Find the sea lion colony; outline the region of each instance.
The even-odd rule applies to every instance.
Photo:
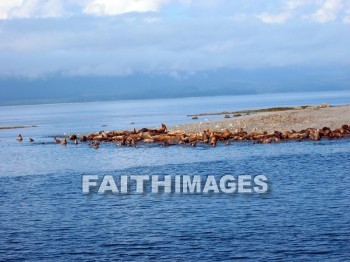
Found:
[[[120,146],[135,146],[141,143],[158,143],[167,146],[179,144],[187,144],[194,147],[199,143],[209,144],[214,147],[215,147],[219,141],[228,144],[232,141],[251,141],[264,144],[273,142],[277,143],[281,141],[292,140],[300,141],[305,140],[312,140],[316,141],[324,138],[333,139],[337,139],[350,136],[350,129],[349,125],[343,125],[342,127],[332,130],[327,127],[321,129],[309,128],[299,131],[277,131],[269,134],[265,131],[248,133],[241,129],[230,132],[228,129],[221,131],[211,130],[207,129],[202,132],[185,132],[180,130],[168,131],[166,125],[162,123],[162,127],[158,129],[150,129],[144,128],[136,130],[115,131],[91,133],[87,135],[78,136],[74,134],[69,135],[69,140],[73,141],[74,144],[78,144],[78,139],[82,142],[90,143],[95,149],[99,148],[100,142],[110,142],[115,143]],[[68,143],[66,137],[62,141],[54,137],[54,143],[59,143],[65,145]],[[20,135],[17,141],[22,141],[22,136]]]

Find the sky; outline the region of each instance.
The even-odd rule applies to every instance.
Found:
[[[110,76],[131,75],[137,73],[168,74],[174,78],[204,70],[215,70],[225,68],[239,68],[280,67],[293,65],[350,65],[350,0],[229,0],[173,0],[0,0],[0,76],[22,76],[34,78],[52,74],[58,74],[70,76]]]
[[[138,75],[159,76],[166,76],[176,80],[187,79],[202,72],[217,72],[221,70],[249,70],[291,68],[350,68],[350,0],[0,0],[0,79],[27,79],[32,80],[54,77],[130,77]]]

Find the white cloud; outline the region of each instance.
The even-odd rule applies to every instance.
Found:
[[[283,4],[277,12],[277,13],[268,12],[264,12],[256,16],[258,18],[265,23],[284,23],[292,18],[296,19],[300,18],[303,20],[308,20],[315,21],[320,23],[324,23],[334,21],[340,19],[343,15],[343,22],[348,23],[350,16],[346,11],[344,12],[343,10],[350,6],[350,0],[285,0]]]
[[[84,13],[95,15],[115,15],[132,12],[154,12],[158,11],[161,6],[164,2],[164,0],[113,0],[115,1],[107,0],[94,0],[84,8]]]
[[[165,5],[187,5],[191,4],[192,0],[0,0],[0,19],[25,18],[34,18],[57,17],[69,14],[70,15],[78,15],[85,14],[101,16],[105,15],[108,16],[134,12],[142,13],[149,12],[158,12]]]
[[[20,7],[23,1],[24,0],[3,0],[1,1],[0,2],[0,19],[7,19],[9,13],[12,9]]]
[[[0,3],[0,19],[23,18],[35,18],[39,17],[43,18],[48,17],[57,17],[62,16],[63,12],[63,4],[61,0],[2,0]]]
[[[34,16],[35,9],[37,8],[39,0],[23,0],[20,6],[16,7],[13,8],[9,13],[9,17],[15,17],[26,18]]]
[[[256,17],[265,23],[273,24],[274,23],[281,24],[293,19],[298,19],[311,20],[323,23],[335,20],[343,20],[344,23],[348,23],[350,16],[346,11],[350,6],[350,0],[283,0],[274,2],[274,0],[268,0],[255,4],[242,0],[231,1],[227,0],[203,0],[199,1],[187,0],[0,0],[0,19],[27,18],[39,18],[69,16],[80,16],[84,14],[99,16],[110,16],[135,12],[139,13],[152,12],[160,12],[164,11],[165,15],[173,14],[177,15],[182,10],[189,10],[191,14],[197,13],[202,15],[211,14],[221,14],[231,18],[235,22],[242,22]],[[150,20],[144,22],[159,22]]]
[[[285,8],[289,10],[295,10],[295,9],[310,5],[314,5],[318,6],[322,4],[324,0],[287,0],[285,4]]]
[[[343,23],[350,23],[350,0],[334,1],[342,4],[342,10],[335,12],[337,17],[336,23],[323,24],[312,20],[311,16],[320,10],[334,10],[332,5],[326,4],[327,0],[288,0],[280,1],[276,4],[275,0],[258,1],[246,6],[247,0],[212,0],[194,1],[189,5],[189,0],[126,0],[122,1],[110,0],[111,6],[104,0],[0,0],[0,17],[7,19],[18,17],[41,17],[66,16],[66,19],[54,19],[46,21],[38,19],[28,20],[12,20],[5,23],[0,22],[0,75],[39,76],[52,73],[64,73],[70,75],[126,75],[141,71],[146,73],[171,72],[173,77],[183,77],[183,71],[216,70],[221,68],[260,67],[274,66],[348,64],[350,38],[349,25]],[[108,5],[97,6],[95,11],[88,14],[101,14],[98,18],[87,15],[81,15],[84,9],[99,1]],[[114,15],[123,12],[148,12],[156,9],[157,13]],[[257,24],[256,14],[262,22]],[[306,15],[308,20],[301,19]],[[271,26],[274,22],[277,26]]]
[[[313,14],[312,14],[311,18],[317,21],[318,22],[323,23],[335,20],[337,19],[338,15],[342,9],[344,3],[340,0],[326,0],[320,8]]]
[[[318,0],[289,0],[285,1],[281,11],[279,13],[275,14],[267,13],[265,12],[258,15],[256,17],[260,19],[262,22],[270,24],[280,24],[285,23],[285,22],[293,17],[295,10]]]
[[[257,15],[257,19],[258,17],[262,22],[272,24],[278,24],[285,23],[290,17],[291,16],[289,12],[281,12],[283,13],[275,14],[263,13],[259,15]]]
[[[40,17],[58,17],[62,16],[64,12],[63,7],[63,5],[60,0],[47,0],[41,5],[40,10]]]

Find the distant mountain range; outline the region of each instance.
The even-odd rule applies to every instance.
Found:
[[[122,77],[68,77],[56,75],[33,79],[8,77],[0,79],[0,105],[32,104],[49,103],[94,101],[136,99],[189,97],[225,95],[235,95],[282,92],[350,90],[350,68],[270,68],[268,69],[243,69],[222,70],[190,74],[177,72],[175,76],[138,74]]]

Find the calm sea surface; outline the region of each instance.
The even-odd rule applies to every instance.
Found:
[[[84,144],[64,146],[53,144],[50,136],[94,131],[158,126],[162,122],[172,125],[194,121],[187,114],[238,110],[278,106],[315,105],[325,102],[335,105],[350,103],[350,92],[334,92],[330,93],[303,93],[224,97],[82,103],[0,107],[0,126],[37,125],[34,129],[0,130],[0,260],[59,261],[82,260],[169,260],[173,261],[196,260],[249,260],[346,261],[350,256],[350,139],[312,142],[291,142],[264,145],[247,143],[233,143],[229,146],[219,146],[215,148],[200,146],[195,148],[183,146],[170,147],[154,146],[139,148],[116,147],[110,144],[101,144],[100,150],[95,150]],[[265,194],[201,194],[193,195],[171,194],[133,193],[122,195],[82,194],[81,174],[118,176],[123,175],[213,175],[219,177],[226,174],[237,176],[242,174],[255,175],[264,174],[268,179],[269,191]],[[15,139],[20,132],[25,140],[21,144]],[[35,143],[29,143],[27,137],[34,137]]]

